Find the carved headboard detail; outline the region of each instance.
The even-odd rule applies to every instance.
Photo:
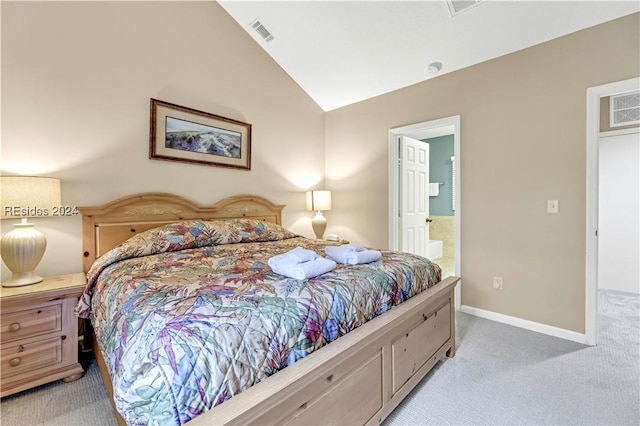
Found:
[[[213,220],[243,218],[252,218],[267,221],[281,225],[281,215],[284,205],[277,205],[262,197],[254,195],[239,195],[228,197],[210,206],[203,206],[175,194],[154,192],[130,195],[99,206],[78,207],[78,211],[82,214],[83,238],[83,269],[86,274],[95,259],[137,233],[169,223],[192,219]]]

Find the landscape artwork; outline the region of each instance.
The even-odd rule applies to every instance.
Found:
[[[241,158],[241,135],[240,133],[199,124],[170,117],[166,117],[166,133],[165,146],[168,148],[221,156],[231,158]]]
[[[149,158],[155,160],[185,162],[211,166],[215,166],[250,170],[251,150],[251,124],[187,107],[177,105],[151,98],[150,148]]]

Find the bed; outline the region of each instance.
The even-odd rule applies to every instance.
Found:
[[[94,330],[94,352],[120,424],[133,424],[379,424],[441,358],[455,355],[454,288],[458,277],[441,278],[439,266],[411,254],[383,250],[381,261],[361,265],[341,265],[321,276],[301,281],[277,275],[266,264],[270,257],[300,246],[324,255],[325,246],[341,244],[297,236],[281,226],[282,207],[256,195],[237,195],[204,207],[178,195],[162,193],[146,193],[125,197],[98,207],[79,207],[83,223],[83,267],[88,276],[88,286],[77,307],[78,314],[91,320]]]

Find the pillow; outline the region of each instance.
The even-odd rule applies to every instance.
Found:
[[[110,265],[123,260],[166,252],[226,244],[257,242],[274,241],[297,237],[298,235],[277,224],[259,220],[242,218],[243,219],[215,220],[211,221],[193,220],[172,223],[148,230],[135,235],[106,253],[95,261],[87,274],[87,285],[80,304],[87,307],[92,293],[95,282],[104,269]],[[88,314],[87,309],[77,308],[76,314],[86,319]]]

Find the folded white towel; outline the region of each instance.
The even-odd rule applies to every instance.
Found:
[[[329,258],[335,261],[343,264],[347,264],[347,256],[349,253],[356,252],[364,251],[364,247],[354,244],[346,244],[348,245],[334,246],[328,246],[325,248],[325,252]]]
[[[337,264],[333,260],[317,257],[316,259],[303,262],[297,262],[291,259],[278,262],[272,262],[273,258],[269,258],[268,262],[273,271],[279,274],[299,280],[308,279],[328,272],[336,268]]]
[[[312,278],[323,274],[331,271],[337,267],[336,263],[332,260],[320,257],[318,257],[314,260],[300,263],[293,268],[293,278],[300,280]]]
[[[376,250],[365,250],[363,251],[354,251],[347,254],[346,258],[347,264],[351,265],[369,263],[379,260],[381,257],[381,252]]]
[[[305,249],[301,247],[297,247],[284,254],[287,254],[295,258],[300,262],[304,262],[316,259],[318,256],[316,252],[311,250]]]
[[[332,260],[326,259],[319,256],[314,251],[297,247],[288,252],[269,258],[268,263],[272,270],[278,274],[293,278],[300,280],[311,278],[323,274],[332,270],[338,265]]]
[[[297,247],[285,253],[271,257],[268,261],[269,266],[271,266],[273,270],[275,265],[276,269],[280,264],[299,263],[316,259],[318,257],[315,251],[304,249],[301,247]]]

